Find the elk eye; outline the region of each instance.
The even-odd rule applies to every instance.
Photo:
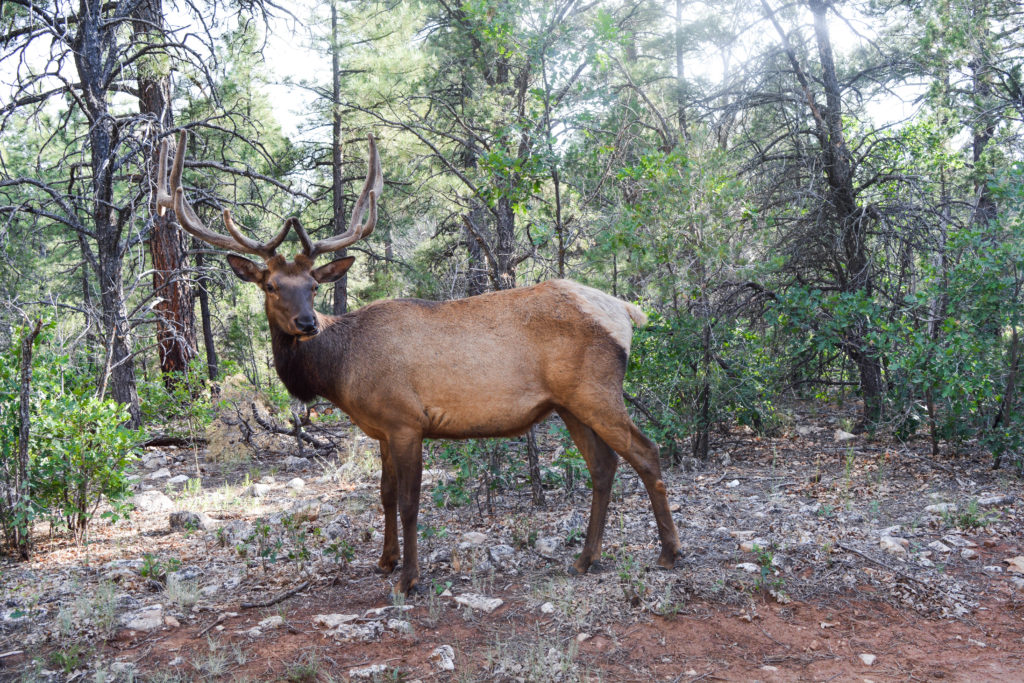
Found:
[[[275,291],[275,287],[271,284],[267,284],[265,287],[265,291],[268,293],[272,293]]]

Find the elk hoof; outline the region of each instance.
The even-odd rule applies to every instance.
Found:
[[[672,550],[668,549],[664,549],[659,557],[657,561],[657,565],[662,568],[668,570],[674,569],[676,565],[676,560],[682,557],[682,553],[681,549],[676,549]]]
[[[405,578],[404,576],[399,582],[395,590],[396,593],[402,593],[406,595],[410,595],[419,592],[419,577]]]
[[[381,558],[373,569],[375,573],[386,575],[391,574],[395,569],[397,565],[397,560]]]

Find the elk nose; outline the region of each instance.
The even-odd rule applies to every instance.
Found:
[[[317,332],[317,322],[315,316],[311,314],[305,314],[295,319],[295,325],[299,331],[305,334],[313,334]]]

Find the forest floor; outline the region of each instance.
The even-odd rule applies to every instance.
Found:
[[[684,553],[673,572],[653,565],[659,549],[649,502],[633,470],[620,466],[605,537],[603,570],[572,578],[566,571],[580,548],[590,505],[585,483],[554,480],[542,509],[532,506],[529,486],[488,493],[428,460],[420,519],[421,590],[406,598],[392,596],[395,580],[371,571],[380,552],[382,524],[374,442],[353,432],[342,461],[280,457],[214,462],[186,450],[152,450],[138,467],[137,512],[113,525],[97,520],[87,545],[44,533],[31,562],[3,564],[0,615],[0,680],[569,681],[895,681],[920,680],[1021,681],[1024,672],[1024,482],[1011,466],[993,471],[990,458],[971,450],[932,457],[926,440],[904,442],[835,433],[854,414],[850,406],[793,406],[793,422],[779,438],[761,438],[741,430],[717,435],[710,461],[667,470],[665,478]],[[550,465],[556,439],[544,432],[545,462]]]

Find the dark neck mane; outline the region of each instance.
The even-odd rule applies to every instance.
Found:
[[[335,400],[340,378],[340,373],[346,345],[345,325],[339,323],[341,319],[320,315],[321,331],[316,337],[303,341],[272,326],[271,333],[274,362],[277,373],[288,392],[303,402],[310,402],[319,395],[331,400]]]

